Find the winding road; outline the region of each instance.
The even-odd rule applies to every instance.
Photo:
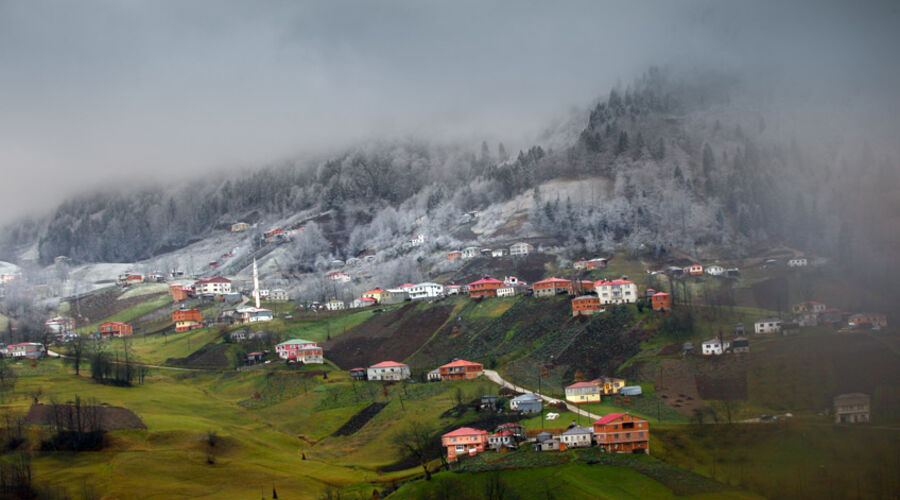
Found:
[[[511,383],[505,380],[494,370],[484,370],[484,374],[489,380],[502,387],[505,387],[521,393],[533,393],[546,402],[553,404],[563,402],[569,411],[589,418],[594,420],[598,420],[602,417],[582,409],[575,405],[562,400],[543,395],[537,392]]]

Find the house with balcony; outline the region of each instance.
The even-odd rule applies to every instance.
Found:
[[[487,277],[468,284],[468,293],[471,298],[488,297],[496,297],[498,289],[503,286],[503,282],[495,279]]]
[[[333,299],[326,302],[325,306],[327,310],[332,311],[338,311],[346,309],[346,305],[344,301],[336,299]]]
[[[609,414],[594,422],[593,427],[594,441],[605,451],[611,453],[642,453],[649,454],[649,421],[626,413]]]
[[[414,285],[406,290],[407,291],[411,300],[417,300],[430,299],[440,297],[444,295],[444,289],[443,285],[431,282],[424,282]]]
[[[461,456],[473,456],[484,451],[488,443],[489,435],[487,431],[466,427],[462,427],[451,432],[444,434],[441,439],[442,447],[446,448],[447,452],[447,461],[454,462]]]
[[[199,309],[185,309],[181,308],[172,312],[172,320],[175,324],[175,328],[176,332],[183,332],[202,327],[203,318]]]
[[[598,297],[600,298],[601,304],[613,304],[636,303],[638,296],[637,286],[632,281],[622,279],[607,281],[599,281],[595,282],[595,289]]]
[[[406,364],[390,361],[384,361],[371,366],[367,370],[367,379],[371,381],[396,381],[405,380],[410,378],[410,367]]]
[[[98,334],[101,338],[131,336],[133,332],[132,327],[129,323],[108,321],[100,324],[98,327]]]
[[[835,423],[868,423],[870,420],[870,396],[863,393],[840,394],[834,398],[834,407]]]
[[[512,256],[525,256],[529,254],[534,252],[534,247],[527,243],[523,242],[519,242],[510,246],[509,254]]]
[[[471,362],[460,359],[456,359],[451,362],[439,367],[440,376],[442,381],[453,380],[464,380],[477,378],[483,374],[483,366],[481,363]]]
[[[193,287],[195,295],[223,295],[232,292],[232,281],[226,278],[217,276],[215,277],[201,279],[195,282]]]
[[[551,278],[535,282],[532,286],[535,297],[544,297],[553,296],[561,294],[568,294],[572,292],[572,281],[560,278],[552,277]]]
[[[304,339],[294,338],[276,345],[276,352],[281,359],[291,362],[298,362],[306,364],[324,364],[323,349],[314,342]]]

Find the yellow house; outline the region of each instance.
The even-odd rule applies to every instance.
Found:
[[[594,380],[586,382],[578,382],[566,387],[565,391],[566,395],[566,400],[573,403],[583,403],[600,402],[603,396],[613,395],[618,393],[621,388],[625,386],[625,381],[621,379],[608,377],[601,377]]]
[[[377,288],[364,293],[361,296],[364,298],[370,298],[375,300],[380,303],[385,290]]]
[[[231,231],[234,232],[239,232],[249,230],[250,227],[248,223],[243,222],[238,222],[231,225]]]

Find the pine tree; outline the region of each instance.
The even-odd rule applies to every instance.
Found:
[[[617,156],[622,154],[626,152],[629,147],[628,133],[624,130],[620,132],[616,153]]]

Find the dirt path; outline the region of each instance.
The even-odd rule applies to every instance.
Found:
[[[601,417],[580,408],[575,405],[558,399],[543,395],[537,392],[511,383],[505,380],[494,370],[484,370],[484,375],[491,381],[498,385],[523,393],[533,393],[549,404],[564,403],[567,409],[572,412],[596,420],[601,419]]]

